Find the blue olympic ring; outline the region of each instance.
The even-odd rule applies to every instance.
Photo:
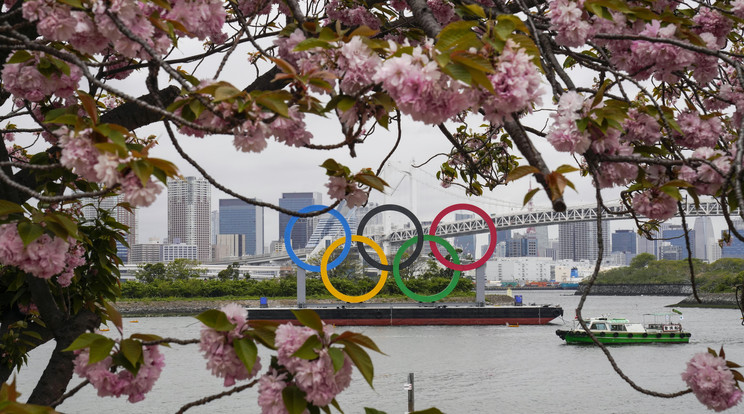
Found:
[[[291,235],[293,227],[299,218],[293,215],[289,221],[285,230],[284,235],[285,248],[291,260],[304,270],[312,272],[320,272],[320,265],[311,265],[304,262],[296,255],[291,246]],[[346,236],[344,247],[340,255],[327,266],[329,270],[341,264],[348,254],[350,250],[352,242],[352,236],[350,226],[348,222],[342,214],[334,209],[327,211],[336,217],[342,225]],[[328,206],[322,205],[310,205],[299,210],[298,213],[308,213],[322,210],[328,208]]]

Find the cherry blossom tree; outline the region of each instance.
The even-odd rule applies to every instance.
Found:
[[[124,195],[124,206],[148,206],[178,172],[173,162],[150,155],[159,142],[139,128],[158,131],[170,140],[181,158],[222,191],[240,199],[289,214],[299,215],[226,188],[182,149],[182,141],[228,135],[239,152],[260,153],[272,140],[288,146],[335,153],[323,164],[329,196],[352,206],[365,204],[370,190],[383,190],[386,184],[380,177],[385,160],[356,172],[344,165],[366,147],[378,146],[375,131],[391,129],[403,140],[400,124],[405,118],[429,126],[452,147],[437,175],[443,186],[458,186],[474,197],[529,175],[541,185],[524,196],[524,203],[543,190],[557,212],[565,209],[564,189],[574,187],[570,174],[588,176],[596,189],[597,211],[610,215],[602,196],[614,189],[641,232],[651,238],[661,222],[679,214],[687,227],[681,201],[710,197],[721,205],[731,236],[744,241],[731,216],[743,217],[742,163],[744,156],[744,81],[742,45],[743,1],[609,0],[397,0],[390,1],[202,0],[5,0],[0,17],[0,65],[3,145],[0,149],[1,377],[5,382],[33,348],[54,340],[53,357],[28,402],[52,406],[58,404],[74,372],[86,378],[103,395],[127,395],[131,402],[143,398],[164,365],[157,347],[165,339],[152,336],[110,340],[93,333],[101,322],[118,320],[114,305],[119,289],[115,244],[127,230],[102,209],[94,220],[82,217],[80,199]],[[228,385],[256,376],[259,363],[250,356],[257,342],[278,350],[277,360],[257,382],[264,412],[282,412],[281,394],[300,396],[308,407],[326,407],[347,384],[351,365],[365,366],[355,348],[372,344],[362,337],[335,335],[306,315],[304,328],[254,326],[235,308],[205,315],[200,348],[209,358],[209,369]],[[741,377],[719,352],[693,358],[682,377],[690,388],[668,394],[642,389],[613,365],[623,379],[640,392],[668,398],[694,392],[704,404],[718,411],[739,403]],[[313,117],[337,120],[336,145],[318,145],[306,121]],[[535,144],[547,141],[568,161],[545,160]],[[224,74],[232,67],[252,68],[239,82],[229,82]],[[533,113],[550,110],[549,122]],[[580,321],[584,296],[576,312]]]

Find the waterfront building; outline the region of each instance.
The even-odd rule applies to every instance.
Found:
[[[211,251],[210,240],[211,188],[209,182],[202,178],[190,177],[183,179],[169,179],[167,183],[168,187],[168,244],[184,244],[197,246],[197,259],[201,262],[209,262],[211,258]]]
[[[710,263],[716,260],[715,256],[721,256],[716,254],[716,250],[720,250],[715,236],[712,219],[708,216],[702,216],[695,219],[694,230],[695,234],[694,253],[694,257]]]
[[[230,243],[237,242],[236,248],[232,249],[236,254],[230,256],[257,255],[264,253],[264,207],[253,205],[241,200],[235,199],[219,199],[219,225],[218,236],[229,235],[242,235],[242,237],[233,238]]]
[[[598,234],[596,222],[592,221],[590,222],[572,222],[559,224],[559,259],[578,261],[585,260],[596,260],[598,256],[598,249],[597,238]],[[609,252],[611,249],[609,226],[607,221],[602,221],[602,233],[604,252]]]
[[[667,223],[661,225],[661,237],[663,241],[659,247],[660,251],[657,257],[662,260],[677,260],[686,259],[688,256],[687,243],[685,235],[685,231],[682,225]],[[694,258],[696,242],[696,233],[694,229],[692,230],[688,229],[689,245]],[[664,256],[672,257],[674,253],[674,249],[669,248],[664,245],[668,243],[672,246],[678,247],[677,251],[679,254],[679,259],[663,259]],[[660,250],[664,247],[664,253]]]
[[[538,241],[534,234],[526,234],[528,235],[517,234],[506,242],[506,257],[534,257],[538,256]]]
[[[612,233],[612,252],[621,252],[633,254],[636,254],[637,234],[634,230],[617,230]]]
[[[283,193],[278,203],[280,208],[296,211],[308,206],[322,204],[322,197],[320,193],[316,192],[296,192],[292,193]],[[299,218],[293,227],[291,238],[291,245],[297,249],[305,248],[318,222],[318,216],[307,218]],[[279,213],[279,236],[282,238],[291,216],[283,213]]]
[[[233,258],[239,258],[245,254],[244,252],[246,243],[246,234],[217,234],[217,243],[214,250],[214,259],[219,260],[232,257]]]
[[[198,245],[180,244],[164,244],[161,249],[162,255],[162,261],[167,263],[177,259],[181,259],[198,260]]]
[[[128,229],[124,234],[127,245],[116,240],[117,254],[124,264],[130,263],[130,255],[131,247],[137,243],[137,209],[131,206],[131,211],[118,205],[124,202],[122,194],[109,197],[101,198],[83,198],[79,201],[83,204],[82,213],[86,220],[92,220],[96,219],[98,213],[98,209],[109,211],[113,218],[118,222],[128,227]]]
[[[493,258],[486,262],[485,269],[486,280],[490,282],[512,283],[517,282],[520,286],[528,282],[538,281],[542,281],[546,282],[552,279],[551,271],[554,263],[550,258],[538,257],[507,257],[505,258]]]
[[[213,210],[210,214],[210,242],[213,246],[217,244],[217,235],[219,231],[219,210]],[[214,255],[211,257],[215,257]]]
[[[154,242],[149,243],[137,244],[132,245],[129,264],[152,263],[157,263],[162,261],[162,243]]]
[[[639,255],[643,253],[653,254],[656,258],[658,253],[657,250],[657,240],[652,240],[640,235],[636,235],[636,253]]]

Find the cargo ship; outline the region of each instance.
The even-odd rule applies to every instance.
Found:
[[[400,303],[396,304],[355,304],[333,305],[307,305],[302,308],[315,310],[325,323],[340,326],[399,326],[434,325],[544,325],[563,315],[563,309],[559,306],[544,305],[482,306],[472,304],[413,304]],[[248,320],[269,320],[282,323],[297,322],[291,310],[299,308],[281,307],[264,307],[260,308],[248,308]]]

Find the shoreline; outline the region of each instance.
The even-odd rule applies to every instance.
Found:
[[[229,299],[217,298],[211,299],[201,298],[193,300],[184,299],[176,300],[155,300],[141,299],[133,300],[129,299],[116,302],[115,306],[122,316],[129,317],[168,316],[195,316],[204,311],[211,309],[216,309],[231,303],[237,303],[246,307],[258,308],[260,304],[260,299]],[[491,305],[500,305],[513,304],[514,299],[505,295],[486,295],[486,302]],[[364,303],[382,304],[387,303],[419,303],[405,298],[375,298]],[[297,299],[269,299],[269,307],[297,307]],[[305,305],[322,304],[336,304],[340,306],[347,304],[336,299],[308,299]],[[474,303],[474,297],[452,297],[446,302],[453,303]]]

